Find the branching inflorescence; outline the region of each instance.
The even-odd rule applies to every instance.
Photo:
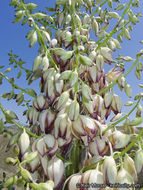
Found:
[[[78,189],[90,189],[94,188],[101,189],[109,187],[109,188],[121,189],[116,184],[125,184],[132,185],[137,183],[138,179],[137,174],[142,172],[143,164],[142,160],[143,156],[142,143],[143,128],[137,135],[135,126],[140,125],[143,121],[141,113],[142,109],[140,102],[143,96],[142,93],[135,95],[135,102],[128,101],[125,105],[130,106],[134,105],[128,114],[123,114],[122,111],[123,102],[121,97],[115,93],[113,88],[116,84],[122,92],[122,89],[130,99],[132,92],[131,86],[126,82],[126,77],[135,66],[135,75],[140,80],[143,66],[140,60],[143,54],[142,50],[138,53],[135,60],[128,56],[124,57],[120,55],[114,60],[112,54],[117,49],[121,49],[121,43],[124,38],[131,40],[130,33],[132,26],[139,22],[140,13],[134,14],[132,8],[140,6],[138,0],[130,0],[127,4],[123,4],[116,0],[57,0],[54,8],[47,8],[48,11],[53,11],[54,14],[50,16],[45,12],[34,12],[38,5],[32,3],[26,3],[21,0],[12,0],[10,4],[16,8],[14,23],[21,22],[21,20],[23,25],[27,23],[31,28],[26,37],[30,42],[28,46],[33,47],[38,41],[39,45],[38,54],[33,63],[32,71],[24,68],[22,60],[16,61],[17,56],[10,53],[10,62],[21,69],[18,75],[19,79],[22,70],[26,71],[28,83],[29,84],[40,77],[40,90],[41,94],[38,95],[33,89],[24,89],[15,84],[13,80],[9,79],[6,75],[7,71],[4,73],[0,72],[2,82],[4,77],[12,86],[13,90],[9,93],[1,95],[1,97],[11,99],[16,99],[18,105],[25,101],[28,108],[25,113],[30,127],[25,127],[16,122],[17,116],[13,111],[5,110],[0,103],[0,107],[5,117],[5,123],[13,123],[22,131],[11,138],[9,145],[10,147],[14,145],[15,158],[7,158],[6,162],[13,165],[17,164],[19,169],[17,173],[6,181],[4,187],[10,187],[14,185],[22,185],[28,189],[32,188],[38,190],[67,189],[71,190]],[[24,99],[24,93],[29,95],[34,99],[32,105]],[[124,75],[124,72],[126,68],[124,63],[132,61],[134,62]],[[104,64],[110,65],[114,64],[113,68],[107,73],[104,69]],[[129,116],[137,108],[136,117],[130,121]],[[116,128],[116,125],[124,121],[122,131]],[[110,122],[106,122],[111,113],[115,113]],[[95,32],[95,40],[90,38],[91,32]],[[132,155],[131,148],[137,149],[137,152]],[[113,18],[116,23],[114,27],[111,26]],[[14,93],[15,89],[21,90],[19,94]],[[3,117],[0,122],[3,123]]]

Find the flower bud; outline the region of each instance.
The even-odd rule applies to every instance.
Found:
[[[83,23],[83,25],[90,25],[91,21],[90,16],[87,14],[85,14],[82,21]]]
[[[36,144],[36,147],[37,151],[42,155],[40,156],[44,156],[47,151],[46,145],[43,138],[42,138],[38,140]]]
[[[142,106],[139,104],[137,108],[136,117],[141,117],[142,113]]]
[[[18,156],[20,151],[19,147],[16,143],[16,145],[14,145],[13,150],[15,156]]]
[[[127,5],[125,4],[121,4],[117,5],[118,6],[114,9],[116,10],[120,10],[125,9],[123,8]]]
[[[55,48],[57,45],[57,39],[52,39],[50,42],[50,44],[51,48]]]
[[[91,137],[92,138],[95,136],[98,130],[97,121],[92,119],[93,118],[91,118],[87,116],[81,115],[78,117],[80,117],[82,124],[84,130],[86,131],[87,135]]]
[[[143,118],[141,117],[137,117],[131,121],[130,122],[131,127],[132,126],[136,126],[142,124],[143,120]]]
[[[29,3],[25,5],[27,9],[33,9],[37,8],[37,5],[34,3]]]
[[[65,114],[62,114],[58,115],[58,116],[55,121],[54,123],[55,135],[56,138],[60,137],[64,139],[69,139],[71,135],[71,121],[68,119],[67,114],[63,113]]]
[[[117,49],[121,49],[121,48],[120,44],[118,40],[113,38],[114,39],[112,39]]]
[[[11,165],[15,165],[17,163],[17,159],[11,158],[12,157],[7,157],[5,161],[7,165],[8,164]]]
[[[73,87],[75,85],[78,80],[78,75],[77,71],[76,71],[72,72],[72,73],[69,80],[70,86]]]
[[[53,126],[52,125],[55,119],[55,113],[53,111],[49,110],[43,110],[40,114],[39,119],[40,127],[41,131],[47,133],[52,130]]]
[[[37,70],[41,64],[42,62],[42,57],[41,56],[37,56],[34,61],[32,70],[33,72],[37,71]]]
[[[123,115],[123,113],[118,113],[118,114],[113,116],[110,121],[112,122],[116,121],[122,117]]]
[[[108,5],[111,9],[112,7],[112,0],[108,0]]]
[[[15,134],[11,137],[9,142],[7,146],[8,148],[14,145],[18,140],[20,135],[18,134],[20,133],[17,133]]]
[[[109,48],[113,51],[115,51],[116,47],[116,46],[113,40],[110,39],[110,41],[109,39],[107,43]]]
[[[98,79],[97,72],[97,67],[95,66],[93,66],[89,68],[89,74],[91,79],[94,83],[97,82],[97,77]]]
[[[41,95],[37,96],[37,97],[33,102],[33,106],[39,111],[41,111],[48,108],[48,102],[47,102],[45,97],[42,95]]]
[[[44,92],[46,96],[47,97],[49,102],[47,103],[52,104],[56,97],[55,91],[54,78],[55,77],[52,77],[48,79],[45,84],[44,88]]]
[[[119,77],[118,80],[118,85],[121,90],[125,87],[126,81],[125,77],[123,76],[121,77]]]
[[[119,14],[116,12],[112,12],[110,11],[107,13],[109,17],[110,16],[112,18],[119,18]]]
[[[44,72],[45,71],[48,69],[49,65],[49,58],[48,60],[47,55],[45,55],[42,60],[41,68]]]
[[[118,173],[117,178],[117,179],[116,183],[123,184],[133,184],[133,179],[131,175],[123,168],[121,168]],[[122,190],[123,188],[118,187],[118,190]],[[124,187],[125,190],[128,190],[130,188],[126,188]]]
[[[40,156],[40,162],[44,172],[45,176],[49,177],[48,176],[47,169],[49,160],[48,156],[45,154],[44,156]]]
[[[62,92],[64,84],[63,80],[60,79],[60,75],[58,72],[55,76],[55,90],[58,96],[60,96],[60,95]]]
[[[19,143],[20,149],[22,156],[23,156],[29,147],[30,143],[29,135],[26,133],[25,129],[24,129],[22,134],[21,135],[19,139]]]
[[[95,18],[92,20],[92,27],[95,34],[98,34],[99,30],[99,26],[98,23]]]
[[[115,184],[117,175],[117,170],[115,161],[113,157],[111,156],[106,156],[104,161],[103,164],[103,175],[104,181],[105,181],[107,185],[114,184]]]
[[[16,99],[17,105],[20,105],[24,100],[24,93],[23,92],[19,93],[17,96],[16,94]]]
[[[84,56],[80,54],[79,55],[79,59],[80,63],[84,65],[89,66],[93,65],[93,63],[91,59],[86,56]]]
[[[32,15],[34,18],[41,19],[45,19],[43,18],[47,17],[47,15],[43,13],[39,12],[35,13]]]
[[[80,188],[76,187],[78,186],[76,185],[81,183],[81,177],[83,177],[79,174],[74,174],[70,179],[68,185],[68,189],[71,190],[77,190]]]
[[[77,101],[75,100],[70,104],[68,112],[68,115],[71,121],[74,121],[78,118],[79,114],[79,105]]]
[[[27,112],[27,119],[29,122],[29,124],[35,125],[38,120],[39,114],[39,112],[34,108],[32,107],[31,106]],[[35,104],[36,106],[36,103]]]
[[[113,95],[110,93],[106,93],[104,96],[104,100],[105,108],[109,108],[112,102]]]
[[[43,43],[50,43],[50,36],[48,32],[44,30],[41,31],[43,41],[45,42]]]
[[[107,75],[109,82],[116,81],[120,78],[119,77],[123,74],[124,71],[124,67],[123,69],[118,69],[115,67],[111,69],[107,74]]]
[[[72,125],[73,123],[72,127],[72,131],[73,135],[77,136],[78,137],[82,136],[86,136],[86,132],[83,127],[82,122],[79,116],[78,119],[73,122]]]
[[[101,173],[97,168],[95,169],[86,171],[83,175],[81,179],[81,182],[84,184],[90,184],[90,187],[87,189],[91,190],[93,189],[92,184],[98,184],[99,186],[96,187],[97,190],[100,190],[101,189],[99,183],[100,184],[104,185],[102,184],[104,184],[103,177],[102,171]]]
[[[45,138],[43,138],[48,150],[48,152],[47,152],[49,156],[53,157],[56,153],[58,149],[58,142],[56,138],[55,140],[55,137],[53,135],[49,134],[45,136],[43,137]]]
[[[130,85],[128,84],[126,84],[124,89],[127,96],[131,98],[132,90]]]
[[[120,113],[121,113],[122,105],[122,103],[123,105],[122,100],[118,95],[114,94],[113,97],[112,101],[111,106],[112,109],[115,114]]]
[[[58,20],[58,26],[60,29],[62,25],[64,20],[64,14],[63,11],[60,15],[59,13]]]
[[[74,20],[77,27],[80,27],[82,23],[81,24],[81,20],[80,17],[76,14],[75,13],[74,18],[76,20]]]
[[[73,54],[73,51],[64,51],[63,55],[61,57],[62,60],[65,61],[71,58]]]
[[[104,153],[108,153],[107,152],[109,148],[109,147],[106,142],[106,137],[103,136],[101,139],[98,135],[93,141],[89,143],[89,150],[92,155],[97,156],[102,156],[106,154]]]
[[[29,181],[27,182],[33,181],[32,178],[32,177],[29,171],[23,168],[21,168],[21,175],[24,180]]]
[[[95,102],[91,101],[85,102],[87,101],[83,102],[83,104],[90,114],[93,114],[94,112],[94,107],[93,103]]]
[[[7,188],[13,186],[17,181],[18,177],[17,176],[13,176],[9,178],[8,178],[6,182],[4,183],[4,187]]]
[[[123,148],[130,142],[131,138],[132,135],[128,134],[125,134],[117,130],[115,130],[111,135],[110,137],[109,135],[109,140],[110,140],[114,148],[117,149]]]
[[[91,89],[90,90],[89,86],[85,85],[87,84],[82,83],[82,95],[85,99],[90,100],[92,100],[92,96]]]
[[[34,152],[32,152],[26,155],[24,159],[25,159],[27,163],[29,163],[35,159],[38,155],[38,152],[36,151]]]
[[[102,55],[97,55],[96,60],[96,65],[98,70],[101,71],[104,69],[104,59]]]
[[[65,80],[69,79],[72,73],[72,71],[71,70],[67,70],[63,72],[62,71],[60,78],[58,79],[62,79]]]
[[[47,170],[50,181],[51,179],[54,183],[54,188],[59,188],[63,180],[64,176],[65,169],[64,164],[62,160],[56,157],[55,157],[49,161]]]
[[[133,178],[136,183],[138,181],[137,172],[135,166],[135,164],[132,158],[127,154],[126,154],[124,158],[124,168]]]
[[[71,15],[69,13],[66,17],[66,22],[64,23],[69,24],[71,20]]]
[[[49,68],[49,69],[43,72],[42,81],[44,84],[47,80],[52,79],[53,79],[53,78],[56,74],[56,72],[54,68]]]
[[[12,122],[10,121],[14,119],[18,120],[18,118],[16,114],[12,111],[10,110],[6,110],[5,113],[6,121],[8,122]]]
[[[37,41],[38,37],[37,36],[37,32],[35,30],[32,36],[31,35],[29,47],[33,47]]]
[[[101,50],[101,53],[103,56],[106,63],[111,64],[112,60],[113,62],[112,55],[112,50],[111,50],[107,47],[101,47],[100,52]]]
[[[65,105],[69,98],[69,92],[65,91],[66,92],[63,92],[60,96],[58,100],[57,109],[58,110],[60,110],[64,105],[65,107]]]
[[[94,62],[96,62],[96,58],[97,54],[94,49],[89,55],[89,58]],[[90,66],[89,70],[91,68]],[[93,68],[95,67],[94,65]]]
[[[39,183],[36,189],[39,190],[53,190],[54,186],[54,185],[53,181],[50,180],[44,183]]]
[[[37,170],[40,164],[40,159],[38,155],[31,161],[30,161],[29,165],[30,167],[30,171],[33,173]]]
[[[141,149],[140,149],[136,152],[134,162],[135,160],[135,165],[137,173],[139,174],[143,172],[143,150]]]
[[[131,40],[130,34],[128,29],[124,27],[122,31],[123,33],[123,35],[126,39]]]

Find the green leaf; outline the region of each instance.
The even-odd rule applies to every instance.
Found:
[[[1,69],[5,66],[0,66],[0,70]]]
[[[10,94],[11,93],[4,93],[4,95],[3,93],[1,97],[4,98],[8,98]]]
[[[11,71],[13,69],[10,67],[6,69],[4,73],[7,73]]]
[[[37,96],[37,93],[32,89],[27,89],[27,90],[30,94],[32,96]]]
[[[55,12],[55,8],[50,7],[46,7],[47,11],[54,12]]]
[[[17,75],[17,79],[19,79],[22,73],[21,70],[20,70]]]
[[[2,83],[3,77],[0,77],[0,86]]]
[[[143,88],[143,84],[139,84],[139,87],[142,88]]]
[[[8,100],[12,99],[14,96],[14,90],[12,90],[9,95]]]
[[[21,24],[22,26],[26,24],[27,22],[27,18],[23,19],[23,20]]]

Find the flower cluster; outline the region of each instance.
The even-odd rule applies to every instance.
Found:
[[[130,39],[129,27],[124,27],[130,23],[135,24],[138,22],[138,16],[134,15],[130,8],[132,0],[127,7],[122,17],[116,12],[109,11],[108,9],[102,10],[101,0],[96,1],[86,0],[57,0],[55,8],[56,13],[53,17],[43,13],[34,13],[31,11],[37,7],[34,3],[27,4],[22,1],[12,0],[11,5],[18,6],[14,22],[20,22],[24,17],[30,28],[33,27],[28,33],[26,37],[30,42],[29,46],[32,47],[38,41],[40,46],[39,53],[33,62],[32,75],[28,78],[30,83],[40,77],[40,94],[34,98],[33,102],[27,111],[27,122],[29,123],[31,131],[24,129],[22,133],[15,136],[12,145],[18,141],[19,148],[15,147],[16,160],[7,159],[7,163],[12,164],[19,164],[21,178],[19,179],[12,177],[11,181],[6,182],[5,187],[15,184],[19,180],[23,181],[24,185],[30,184],[33,189],[45,190],[60,189],[65,186],[68,180],[68,190],[84,189],[76,184],[91,184],[95,183],[109,186],[116,183],[121,184],[125,183],[130,184],[136,183],[138,179],[137,174],[143,171],[143,151],[141,146],[135,154],[134,161],[127,153],[122,163],[122,156],[119,151],[127,147],[130,142],[135,138],[135,129],[130,135],[128,128],[142,123],[141,114],[142,110],[138,108],[137,119],[125,123],[125,131],[121,131],[116,129],[111,129],[115,125],[111,123],[117,120],[117,124],[128,116],[123,117],[122,110],[123,102],[120,96],[115,93],[112,87],[117,83],[121,91],[124,90],[128,97],[131,97],[132,91],[131,87],[127,82],[123,74],[125,69],[122,60],[131,61],[128,57],[124,58],[119,55],[118,62],[113,60],[113,51],[121,48],[120,43],[123,37]],[[111,33],[107,33],[110,19],[118,19],[117,24]],[[52,25],[53,21],[58,29],[53,37],[50,33],[48,26]],[[7,121],[17,119],[16,115],[12,112],[6,111]],[[116,63],[113,68],[106,73],[104,69],[105,64],[110,67],[112,63]],[[90,38],[92,29],[99,40],[95,41]],[[127,4],[118,4],[115,10],[122,10]],[[23,94],[16,95],[16,101],[18,102],[24,99]],[[128,12],[129,23],[124,20],[124,14]],[[88,12],[92,12],[92,7],[97,7],[94,14],[89,15]],[[111,36],[118,30],[117,40]],[[108,0],[108,7],[112,8],[112,0]],[[107,119],[113,113],[113,115],[108,126]],[[93,164],[97,164],[96,170],[89,167]],[[86,8],[87,12],[81,12],[80,7]],[[34,131],[36,139],[29,137]],[[79,173],[84,167],[87,171],[84,173]],[[111,155],[107,157],[110,148]],[[138,73],[142,70],[140,65]],[[118,152],[112,152],[112,148]],[[121,161],[115,161],[119,157]],[[40,22],[41,27],[36,23]],[[139,95],[137,99],[142,98]],[[102,189],[101,187],[96,189]]]

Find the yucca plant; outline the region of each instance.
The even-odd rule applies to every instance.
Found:
[[[113,54],[117,49],[121,49],[121,43],[124,38],[131,40],[130,32],[133,26],[139,21],[140,13],[134,14],[134,7],[139,7],[139,1],[137,0],[121,3],[117,0],[57,0],[54,8],[47,8],[48,12],[36,12],[37,5],[34,3],[26,3],[21,0],[12,0],[10,5],[15,7],[15,16],[14,23],[21,22],[28,25],[30,29],[26,37],[29,42],[29,46],[32,47],[37,43],[39,44],[39,49],[31,70],[24,68],[16,59],[12,53],[9,54],[11,60],[27,73],[28,85],[40,78],[40,92],[39,96],[33,89],[24,89],[15,84],[14,80],[10,80],[4,73],[0,72],[1,82],[4,77],[13,85],[13,91],[2,95],[3,98],[15,99],[19,106],[25,101],[24,93],[32,97],[32,103],[27,103],[28,109],[23,113],[26,114],[29,127],[24,127],[15,121],[17,117],[13,111],[5,110],[0,103],[0,106],[6,120],[1,119],[1,130],[3,133],[2,123],[13,123],[21,130],[19,134],[12,136],[9,143],[9,147],[14,146],[14,150],[15,158],[6,158],[7,164],[18,165],[18,172],[12,176],[4,183],[4,187],[20,186],[28,190],[29,189],[41,190],[64,189],[74,190],[79,189],[111,189],[109,188],[119,189],[123,188],[132,189],[139,187],[137,174],[142,173],[142,140],[143,130],[138,134],[134,128],[143,122],[141,102],[143,94],[141,93],[136,95],[133,102],[129,101],[124,105],[129,106],[133,106],[128,114],[122,113],[123,100],[118,94],[114,92],[114,86],[118,84],[119,90],[124,91],[129,98],[132,94],[132,87],[125,78],[135,66],[135,76],[140,80],[143,67],[141,60],[143,51],[138,52],[135,59],[128,56],[124,57],[120,55],[114,59]],[[135,119],[130,120],[129,116],[135,109],[137,110]],[[130,61],[134,62],[127,71],[124,63]],[[115,127],[123,121],[123,132]],[[113,68],[106,72],[105,67],[113,65]],[[14,89],[18,89],[22,92],[16,94]],[[108,117],[114,113],[110,121]],[[93,36],[94,31],[94,40],[89,36]],[[17,76],[20,77],[21,73],[20,71]],[[132,147],[134,151],[129,151]],[[143,85],[139,85],[142,89]]]

